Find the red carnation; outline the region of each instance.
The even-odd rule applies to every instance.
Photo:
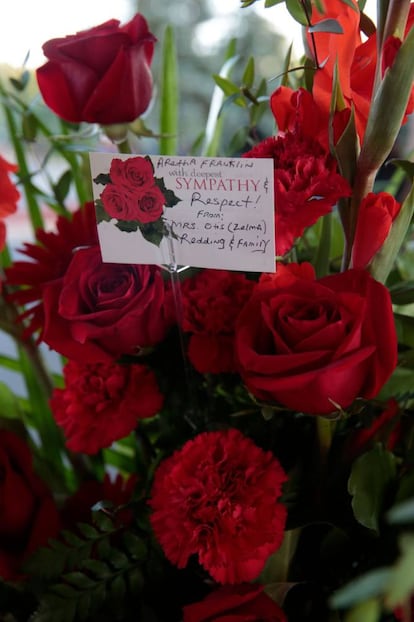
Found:
[[[56,422],[64,429],[68,448],[74,451],[93,454],[115,441],[128,435],[136,426],[139,419],[150,417],[156,414],[162,406],[163,397],[159,390],[154,373],[144,365],[126,365],[99,363],[91,364],[69,361],[64,368],[65,389],[55,389],[51,401],[52,412]]]
[[[350,196],[351,190],[348,183],[337,171],[337,164],[333,157],[315,140],[297,132],[286,132],[284,136],[269,137],[244,154],[244,157],[255,158],[274,158],[275,218],[275,231],[276,251],[278,255],[284,255],[292,246],[296,238],[300,237],[305,229],[313,224],[323,215],[329,213],[340,197]]]
[[[168,559],[180,568],[185,567],[191,555],[197,555],[200,563],[218,583],[236,583],[253,580],[260,574],[269,555],[278,549],[282,541],[286,517],[286,508],[278,502],[281,494],[281,488],[287,477],[280,464],[271,452],[265,452],[235,428],[224,431],[206,432],[189,441],[178,451],[162,462],[155,474],[150,503],[153,511],[150,518],[154,532]]]
[[[194,276],[185,280],[182,286],[184,312],[183,317],[183,329],[191,334],[189,342],[188,356],[191,362],[200,373],[220,373],[236,371],[236,366],[234,352],[234,332],[236,319],[252,290],[254,283],[246,278],[243,274],[220,270],[205,269]]]
[[[234,586],[225,586],[211,593],[202,601],[183,607],[183,622],[286,622],[287,618],[282,609],[265,593],[262,585],[241,584]]]

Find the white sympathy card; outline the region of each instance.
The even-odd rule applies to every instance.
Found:
[[[90,162],[100,244],[103,262],[139,264],[162,264],[260,272],[275,272],[273,163],[271,159],[183,157],[179,156],[147,156],[101,153],[90,153]]]

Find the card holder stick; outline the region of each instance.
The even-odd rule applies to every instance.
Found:
[[[191,266],[180,266],[177,264],[173,240],[174,236],[171,224],[165,221],[165,227],[167,230],[168,263],[162,265],[161,267],[169,273],[178,333],[182,361],[183,365],[184,377],[186,383],[188,396],[188,406],[187,411],[184,415],[185,419],[195,432],[198,427],[196,420],[198,419],[197,414],[199,411],[197,404],[197,400],[194,389],[193,372],[188,359],[185,338],[183,328],[183,319],[184,315],[181,285],[179,274]]]

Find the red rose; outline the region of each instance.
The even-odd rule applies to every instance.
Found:
[[[327,414],[335,410],[337,404],[346,409],[356,397],[374,398],[395,368],[397,360],[397,343],[392,306],[388,290],[363,270],[352,270],[315,280],[311,266],[305,263],[303,271],[291,266],[279,266],[275,275],[258,284],[239,317],[236,329],[236,349],[242,377],[251,393],[261,400],[279,403],[291,409],[313,414]]]
[[[296,238],[300,237],[305,229],[315,223],[322,215],[327,214],[341,197],[350,196],[351,190],[347,181],[338,173],[337,164],[333,157],[315,140],[296,132],[287,132],[284,136],[269,137],[244,154],[243,157],[256,158],[274,158],[275,219],[275,232],[276,254],[283,255],[292,247]]]
[[[397,202],[393,196],[385,192],[378,193],[369,193],[363,200],[360,205],[356,231],[352,251],[352,266],[355,268],[365,268],[386,240],[393,222],[397,216],[402,205]]]
[[[203,601],[183,607],[183,622],[287,622],[286,616],[281,608],[265,593],[262,585],[241,584],[234,586],[225,586],[209,594]]]
[[[43,482],[33,470],[32,457],[28,447],[23,440],[10,431],[0,430],[0,471],[1,475],[0,488],[0,576],[6,581],[18,579],[21,574],[21,563],[39,547],[47,544],[48,539],[56,536],[59,528],[58,513],[51,494]]]
[[[154,185],[154,171],[151,162],[145,157],[138,156],[129,158],[124,160],[117,158],[112,159],[109,174],[111,180],[113,184],[124,186],[138,193],[144,192]]]
[[[139,419],[150,417],[156,414],[162,406],[163,397],[159,390],[154,373],[148,368],[141,364],[121,365],[114,363],[77,363],[70,360],[64,367],[65,389],[54,389],[51,401],[51,408],[56,422],[64,429],[68,448],[74,451],[92,454],[126,436],[135,428]]]
[[[146,191],[138,200],[136,220],[144,224],[147,223],[154,222],[162,216],[165,203],[165,196],[157,186],[154,186]]]
[[[105,187],[100,196],[104,210],[106,211],[108,215],[119,220],[132,221],[137,220],[138,208],[138,204],[137,197],[128,189],[122,186],[109,183]]]
[[[171,324],[171,310],[160,268],[156,266],[102,263],[98,245],[77,250],[74,254],[64,277],[48,283],[43,287],[43,299],[45,318],[43,340],[53,349],[71,359],[90,362],[109,361],[123,355],[134,354],[142,348],[153,346],[164,338]]]
[[[242,274],[221,270],[206,269],[185,280],[182,285],[183,307],[183,329],[190,334],[188,354],[190,360],[199,373],[219,373],[236,371],[236,365],[234,353],[234,339],[235,321],[243,305],[250,295],[254,284]]]
[[[2,219],[15,212],[17,208],[17,201],[19,200],[20,194],[15,186],[9,178],[10,173],[17,171],[17,166],[10,163],[1,156],[0,157],[0,251],[4,248],[6,233],[6,229]]]
[[[149,503],[152,509],[150,519],[155,534],[168,560],[183,569],[192,555],[197,555],[201,564],[218,583],[236,583],[253,580],[260,574],[269,555],[278,549],[282,541],[286,517],[286,508],[278,502],[281,494],[281,488],[287,477],[279,463],[271,452],[265,452],[236,429],[224,431],[201,433],[161,463],[156,472]]]
[[[64,38],[53,39],[44,44],[43,51],[49,61],[37,70],[37,79],[40,91],[47,105],[60,117],[70,122],[86,122],[106,125],[131,122],[141,115],[148,107],[152,92],[152,79],[150,69],[153,53],[155,38],[149,30],[147,23],[142,15],[136,14],[130,22],[120,27],[120,21],[114,19],[95,27]]]

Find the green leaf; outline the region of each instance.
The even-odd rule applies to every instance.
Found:
[[[85,622],[89,619],[91,614],[94,610],[94,603],[93,596],[91,592],[85,592],[80,595],[77,604],[77,615],[80,621]]]
[[[83,536],[87,538],[92,540],[97,539],[100,535],[100,534],[92,525],[85,523],[77,523],[77,527]]]
[[[356,520],[366,527],[377,532],[379,531],[379,521],[382,511],[384,498],[390,483],[394,480],[396,473],[396,458],[392,453],[384,450],[382,446],[378,444],[373,449],[359,457],[354,463],[352,469],[348,482],[348,491],[352,496],[352,506]]]
[[[125,596],[126,592],[126,586],[124,577],[122,575],[118,575],[110,582],[109,589],[109,596],[117,605],[121,604]]]
[[[123,541],[126,549],[130,557],[134,559],[139,560],[145,559],[147,552],[147,546],[145,542],[139,537],[133,533],[127,531],[123,536]]]
[[[404,602],[410,597],[414,590],[414,575],[413,571],[414,565],[414,533],[404,533],[400,538],[400,544],[401,554],[395,566],[393,567],[391,576],[386,588],[385,601],[387,606],[392,609]]]
[[[390,286],[389,289],[391,295],[392,303],[399,306],[414,303],[414,280],[408,280],[399,282],[394,285]]]
[[[160,97],[160,131],[161,135],[159,145],[161,155],[175,155],[177,151],[178,115],[178,90],[179,92],[177,65],[177,56],[173,28],[169,25],[165,31],[163,42]]]
[[[217,74],[213,74],[213,78],[216,84],[221,88],[225,95],[230,96],[235,94],[240,95],[240,87],[235,84],[228,79]]]
[[[281,3],[285,1],[283,0],[265,0],[265,8],[269,8],[276,5]]]
[[[64,574],[64,580],[72,586],[79,589],[86,590],[96,585],[96,582],[82,572],[76,571],[69,573]]]
[[[381,619],[382,608],[380,600],[372,598],[364,602],[358,604],[354,607],[347,613],[345,617],[344,622],[377,622]]]
[[[75,547],[83,546],[84,544],[84,540],[78,537],[78,536],[71,532],[67,530],[62,530],[61,534],[63,538],[70,546]]]
[[[100,509],[96,510],[98,511],[93,511],[93,518],[94,522],[97,526],[102,532],[109,533],[115,530],[114,524],[112,519],[108,515],[108,514]]]
[[[107,564],[101,560],[95,559],[85,559],[81,565],[81,569],[89,572],[98,579],[106,579],[110,577],[112,573]]]
[[[127,574],[127,578],[129,591],[133,594],[137,594],[137,593],[141,592],[144,584],[144,578],[140,569],[137,567],[131,569]]]
[[[321,32],[337,34],[343,34],[343,29],[340,23],[334,19],[328,18],[320,21],[316,24],[309,27],[308,30],[310,33]]]
[[[36,138],[38,132],[38,128],[37,119],[34,114],[29,113],[22,115],[22,134],[25,141],[30,142],[34,142]]]
[[[375,95],[372,100],[363,143],[360,156],[360,165],[362,171],[377,171],[390,152],[394,144],[402,123],[414,79],[414,64],[412,60],[414,56],[414,29],[411,29],[402,44],[391,67],[387,69],[384,77]]]
[[[175,195],[174,191],[166,188],[165,183],[163,178],[154,178],[155,184],[160,189],[163,194],[165,198],[165,207],[173,207],[183,200]]]
[[[223,117],[220,117],[221,113],[224,96],[223,92],[220,87],[216,85],[214,89],[210,105],[209,111],[201,153],[203,155],[211,157],[216,155],[219,151],[219,146],[223,128]],[[225,78],[229,76],[238,59],[236,52],[236,40],[232,39],[227,47],[225,55],[225,61],[218,75]]]
[[[52,184],[52,187],[56,201],[60,204],[64,204],[63,203],[69,192],[73,178],[72,171],[69,169],[63,173],[60,178],[56,184]]]
[[[255,67],[254,58],[250,57],[245,68],[242,78],[242,82],[245,87],[250,88],[251,88],[254,82],[255,72]]]
[[[0,417],[11,419],[17,419],[21,418],[22,414],[20,406],[19,401],[10,388],[4,383],[0,381]]]
[[[93,182],[96,184],[106,185],[110,183],[111,183],[111,179],[109,175],[110,174],[100,173],[93,179]]]
[[[98,224],[101,222],[109,222],[113,219],[112,218],[106,211],[103,206],[102,200],[99,199],[95,200],[95,209],[96,219]]]
[[[136,221],[132,221],[118,220],[115,225],[119,230],[127,233],[136,232],[140,226],[138,222]]]
[[[20,78],[16,79],[17,78],[10,77],[9,80],[12,85],[17,91],[22,92],[26,87],[29,81],[30,75],[29,71],[28,70],[24,70],[21,75]]]
[[[160,219],[152,223],[139,224],[139,228],[143,236],[147,241],[159,246],[164,236],[166,236],[168,232],[162,219]]]
[[[398,524],[414,522],[414,499],[409,499],[409,500],[399,503],[391,508],[388,512],[387,515],[388,522],[392,524]]]
[[[300,24],[304,26],[308,26],[308,22],[306,14],[304,10],[302,2],[299,0],[286,0],[285,3],[288,11],[294,19],[296,21]],[[305,0],[306,3],[309,9],[309,1]],[[311,12],[309,10],[309,15]]]
[[[403,344],[411,348],[414,348],[414,317],[408,315],[404,315],[399,313],[394,313],[394,318],[397,334],[398,343]]]
[[[390,165],[392,165],[391,164],[399,168],[404,171],[409,180],[412,182],[414,181],[414,162],[408,160],[393,158],[395,159],[391,159],[386,163]]]
[[[359,577],[346,585],[334,593],[330,600],[330,605],[334,608],[347,608],[382,594],[391,576],[391,570],[386,567],[380,567]]]

